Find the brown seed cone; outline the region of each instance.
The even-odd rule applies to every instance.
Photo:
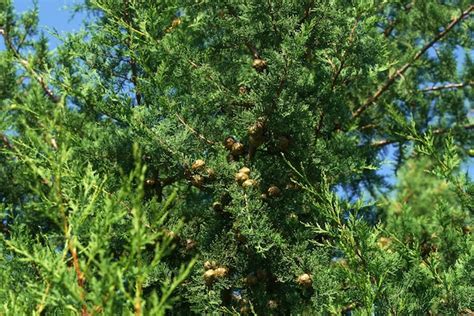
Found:
[[[212,269],[206,270],[203,276],[205,283],[208,285],[212,284],[215,278],[215,271]]]
[[[197,170],[203,168],[205,165],[205,161],[201,159],[196,160],[194,163],[193,163],[191,167],[193,170]]]
[[[235,181],[239,183],[243,183],[245,181],[249,179],[249,175],[245,173],[239,172],[235,175]]]
[[[250,175],[251,170],[247,167],[243,166],[245,167],[241,167],[243,168],[239,169],[239,173],[243,173],[249,175]]]
[[[309,274],[305,273],[299,276],[298,275],[297,282],[298,284],[303,286],[306,287],[310,287],[312,284],[312,278]]]
[[[280,196],[281,192],[281,191],[277,186],[273,185],[269,187],[267,192],[270,197],[276,197]]]
[[[207,168],[206,170],[206,174],[209,179],[214,179],[216,178],[216,174],[214,169],[212,168]]]
[[[186,249],[187,251],[191,251],[195,249],[197,245],[197,242],[191,239],[186,239]]]
[[[233,145],[236,143],[235,139],[233,137],[229,136],[224,140],[224,145],[226,149],[231,150]]]
[[[164,232],[163,230],[165,236],[173,240],[177,240],[178,238],[177,234],[174,232],[170,230],[166,229],[164,229]]]
[[[156,180],[154,179],[146,179],[145,181],[145,185],[148,186],[154,186],[156,184]]]
[[[204,265],[205,270],[209,270],[213,269],[212,270],[216,268],[217,266],[217,265],[216,261],[212,260],[213,261],[206,261],[204,264]]]
[[[225,277],[228,273],[228,269],[225,267],[220,267],[214,270],[214,275],[217,277]]]
[[[255,136],[259,136],[263,134],[265,125],[263,119],[259,120],[248,128],[248,134],[251,135]]]
[[[181,19],[179,18],[174,18],[171,25],[173,28],[176,27],[182,23]]]
[[[381,249],[385,249],[389,247],[392,241],[390,238],[386,237],[380,237],[378,240],[377,244]]]
[[[249,188],[254,186],[258,183],[256,181],[252,179],[249,179],[247,180],[242,183],[242,187],[245,188]]]
[[[191,178],[191,183],[196,187],[201,188],[204,183],[204,177],[200,175],[193,175]]]
[[[231,152],[233,156],[237,156],[242,155],[244,151],[244,147],[242,143],[238,142],[236,142],[232,145],[231,150]]]
[[[260,72],[264,71],[267,67],[267,62],[264,60],[259,58],[255,58],[252,64],[252,66],[256,71]]]
[[[240,86],[239,89],[239,94],[242,95],[246,94],[250,91],[249,90],[246,86]]]
[[[278,308],[278,304],[276,300],[269,300],[267,303],[268,308],[272,310],[274,310]]]
[[[221,212],[219,211],[223,211],[224,208],[221,202],[215,201],[217,202],[214,202],[212,206],[214,210],[214,211]]]

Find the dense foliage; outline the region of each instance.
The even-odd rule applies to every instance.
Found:
[[[202,1],[89,0],[74,9],[89,13],[81,31],[59,36],[63,44],[52,50],[45,35],[38,32],[38,10],[16,14],[10,0],[1,1],[0,30],[5,44],[0,56],[0,137],[0,315],[39,314],[150,314],[221,314],[306,315],[351,313],[365,315],[471,314],[474,309],[474,247],[472,229],[474,186],[465,171],[472,153],[473,22],[471,1],[344,0]],[[392,168],[397,179],[382,174]]]

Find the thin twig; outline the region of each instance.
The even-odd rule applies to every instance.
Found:
[[[452,83],[444,85],[428,87],[421,90],[423,92],[430,92],[443,90],[454,89],[461,89],[468,86],[474,86],[474,81],[469,81],[471,82],[459,83]]]
[[[386,81],[382,84],[372,96],[367,99],[365,103],[361,106],[353,113],[352,117],[355,118],[359,117],[367,108],[378,100],[384,92],[388,90],[392,84],[408,70],[423,54],[437,42],[448,34],[450,30],[462,20],[468,16],[474,8],[474,5],[471,5],[458,17],[453,20],[447,25],[443,31],[439,33],[428,43],[419,51],[416,54],[411,61],[407,63],[397,70],[394,74],[390,75]]]
[[[313,7],[315,1],[313,0],[314,1],[310,1],[305,9],[303,16],[300,20],[299,19],[298,25],[302,25],[309,16],[310,16],[312,7]]]
[[[7,149],[11,149],[13,148],[7,136],[3,134],[0,134],[0,136],[1,140],[5,147],[9,148]]]
[[[256,48],[251,44],[247,42],[246,44],[245,44],[247,48],[251,51],[254,59],[260,59],[260,56]]]
[[[382,147],[401,141],[399,140],[393,140],[386,139],[377,141],[371,143],[370,146],[375,147]],[[438,135],[446,133],[452,130],[453,129],[437,128],[439,129],[432,130],[432,132],[434,135]],[[474,124],[467,124],[469,125],[462,126],[465,130],[469,130],[474,129]]]
[[[341,61],[338,69],[333,78],[331,89],[333,90],[336,84],[337,80],[345,65],[348,49],[345,49],[341,57]],[[351,30],[348,40],[349,47],[351,46],[354,38],[354,34],[356,29],[359,22],[359,17],[357,17],[355,22]]]
[[[200,139],[210,145],[214,145],[216,143],[208,139],[202,134],[200,133],[188,124],[180,115],[176,113],[176,116],[181,123],[193,133]]]
[[[32,67],[27,60],[22,57],[20,53],[14,45],[7,33],[3,28],[0,28],[0,33],[3,37],[6,45],[13,53],[23,67],[30,75],[34,80],[38,82],[41,87],[50,100],[56,103],[60,100],[47,85],[43,77],[36,72]]]

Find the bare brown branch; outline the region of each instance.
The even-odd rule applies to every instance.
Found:
[[[355,118],[359,117],[366,109],[374,103],[381,97],[383,93],[387,91],[396,80],[404,74],[424,53],[436,43],[448,34],[456,25],[470,14],[474,8],[474,5],[471,5],[458,17],[453,20],[439,33],[428,43],[419,51],[415,55],[410,62],[407,63],[397,70],[394,74],[390,75],[387,79],[377,90],[372,96],[367,99],[365,103],[361,106],[353,113],[352,117]]]
[[[430,92],[443,90],[460,89],[470,86],[474,86],[474,81],[469,81],[471,82],[459,83],[453,83],[444,85],[434,86],[422,89],[421,91],[424,92]]]

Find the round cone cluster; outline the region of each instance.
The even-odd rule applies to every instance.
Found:
[[[191,251],[195,249],[197,245],[197,242],[191,239],[186,239],[186,246],[185,246],[187,251]]]
[[[298,275],[297,282],[298,284],[305,287],[310,287],[312,284],[312,278],[310,274],[305,273],[299,276]]]
[[[212,204],[212,209],[213,207],[214,211],[219,212],[223,210],[224,208],[221,202],[217,201]]]
[[[236,142],[232,145],[231,150],[231,154],[234,156],[239,156],[243,154],[244,152],[244,146],[243,144],[239,142]]]
[[[228,136],[224,141],[223,145],[230,153],[230,154],[228,158],[230,161],[238,160],[239,156],[243,155],[245,151],[245,147],[242,143],[237,141],[234,137],[230,136]]]
[[[205,262],[204,265],[205,270],[209,270],[217,268],[217,265],[216,261],[209,261],[209,260]]]
[[[203,186],[204,182],[204,177],[202,175],[198,174],[197,175],[193,175],[191,178],[191,181],[192,185],[199,188]]]
[[[196,160],[192,165],[192,169],[194,170],[197,170],[202,169],[205,165],[205,161],[201,159]]]
[[[274,310],[278,308],[278,302],[275,300],[269,300],[267,303],[267,305],[270,310]]]
[[[257,183],[256,181],[250,178],[250,170],[248,167],[244,167],[240,169],[238,173],[235,174],[235,179],[243,188],[247,188],[255,186]]]
[[[254,155],[259,146],[260,146],[264,143],[265,139],[264,135],[265,133],[265,118],[261,117],[253,124],[248,128],[249,142],[249,156],[251,159]]]
[[[268,195],[268,196],[272,197],[276,197],[280,196],[281,192],[281,190],[275,185],[273,185],[269,187],[267,191]]]
[[[206,162],[201,159],[196,159],[192,164],[190,169],[191,170],[187,169],[185,174],[187,178],[191,183],[194,187],[201,188],[205,184],[206,180],[212,180],[216,178],[216,174],[213,168],[205,168]]]
[[[229,273],[228,268],[224,267],[218,267],[216,262],[214,261],[206,261],[204,264],[205,272],[203,276],[204,280],[208,285],[212,284],[216,279],[225,277]]]
[[[263,72],[267,67],[267,62],[264,60],[260,58],[256,58],[253,60],[252,67],[258,72]]]
[[[224,140],[224,147],[229,150],[231,150],[233,145],[237,142],[236,141],[233,137],[230,136],[228,137]]]
[[[146,179],[145,181],[145,185],[148,186],[153,186],[157,183],[155,179]]]

